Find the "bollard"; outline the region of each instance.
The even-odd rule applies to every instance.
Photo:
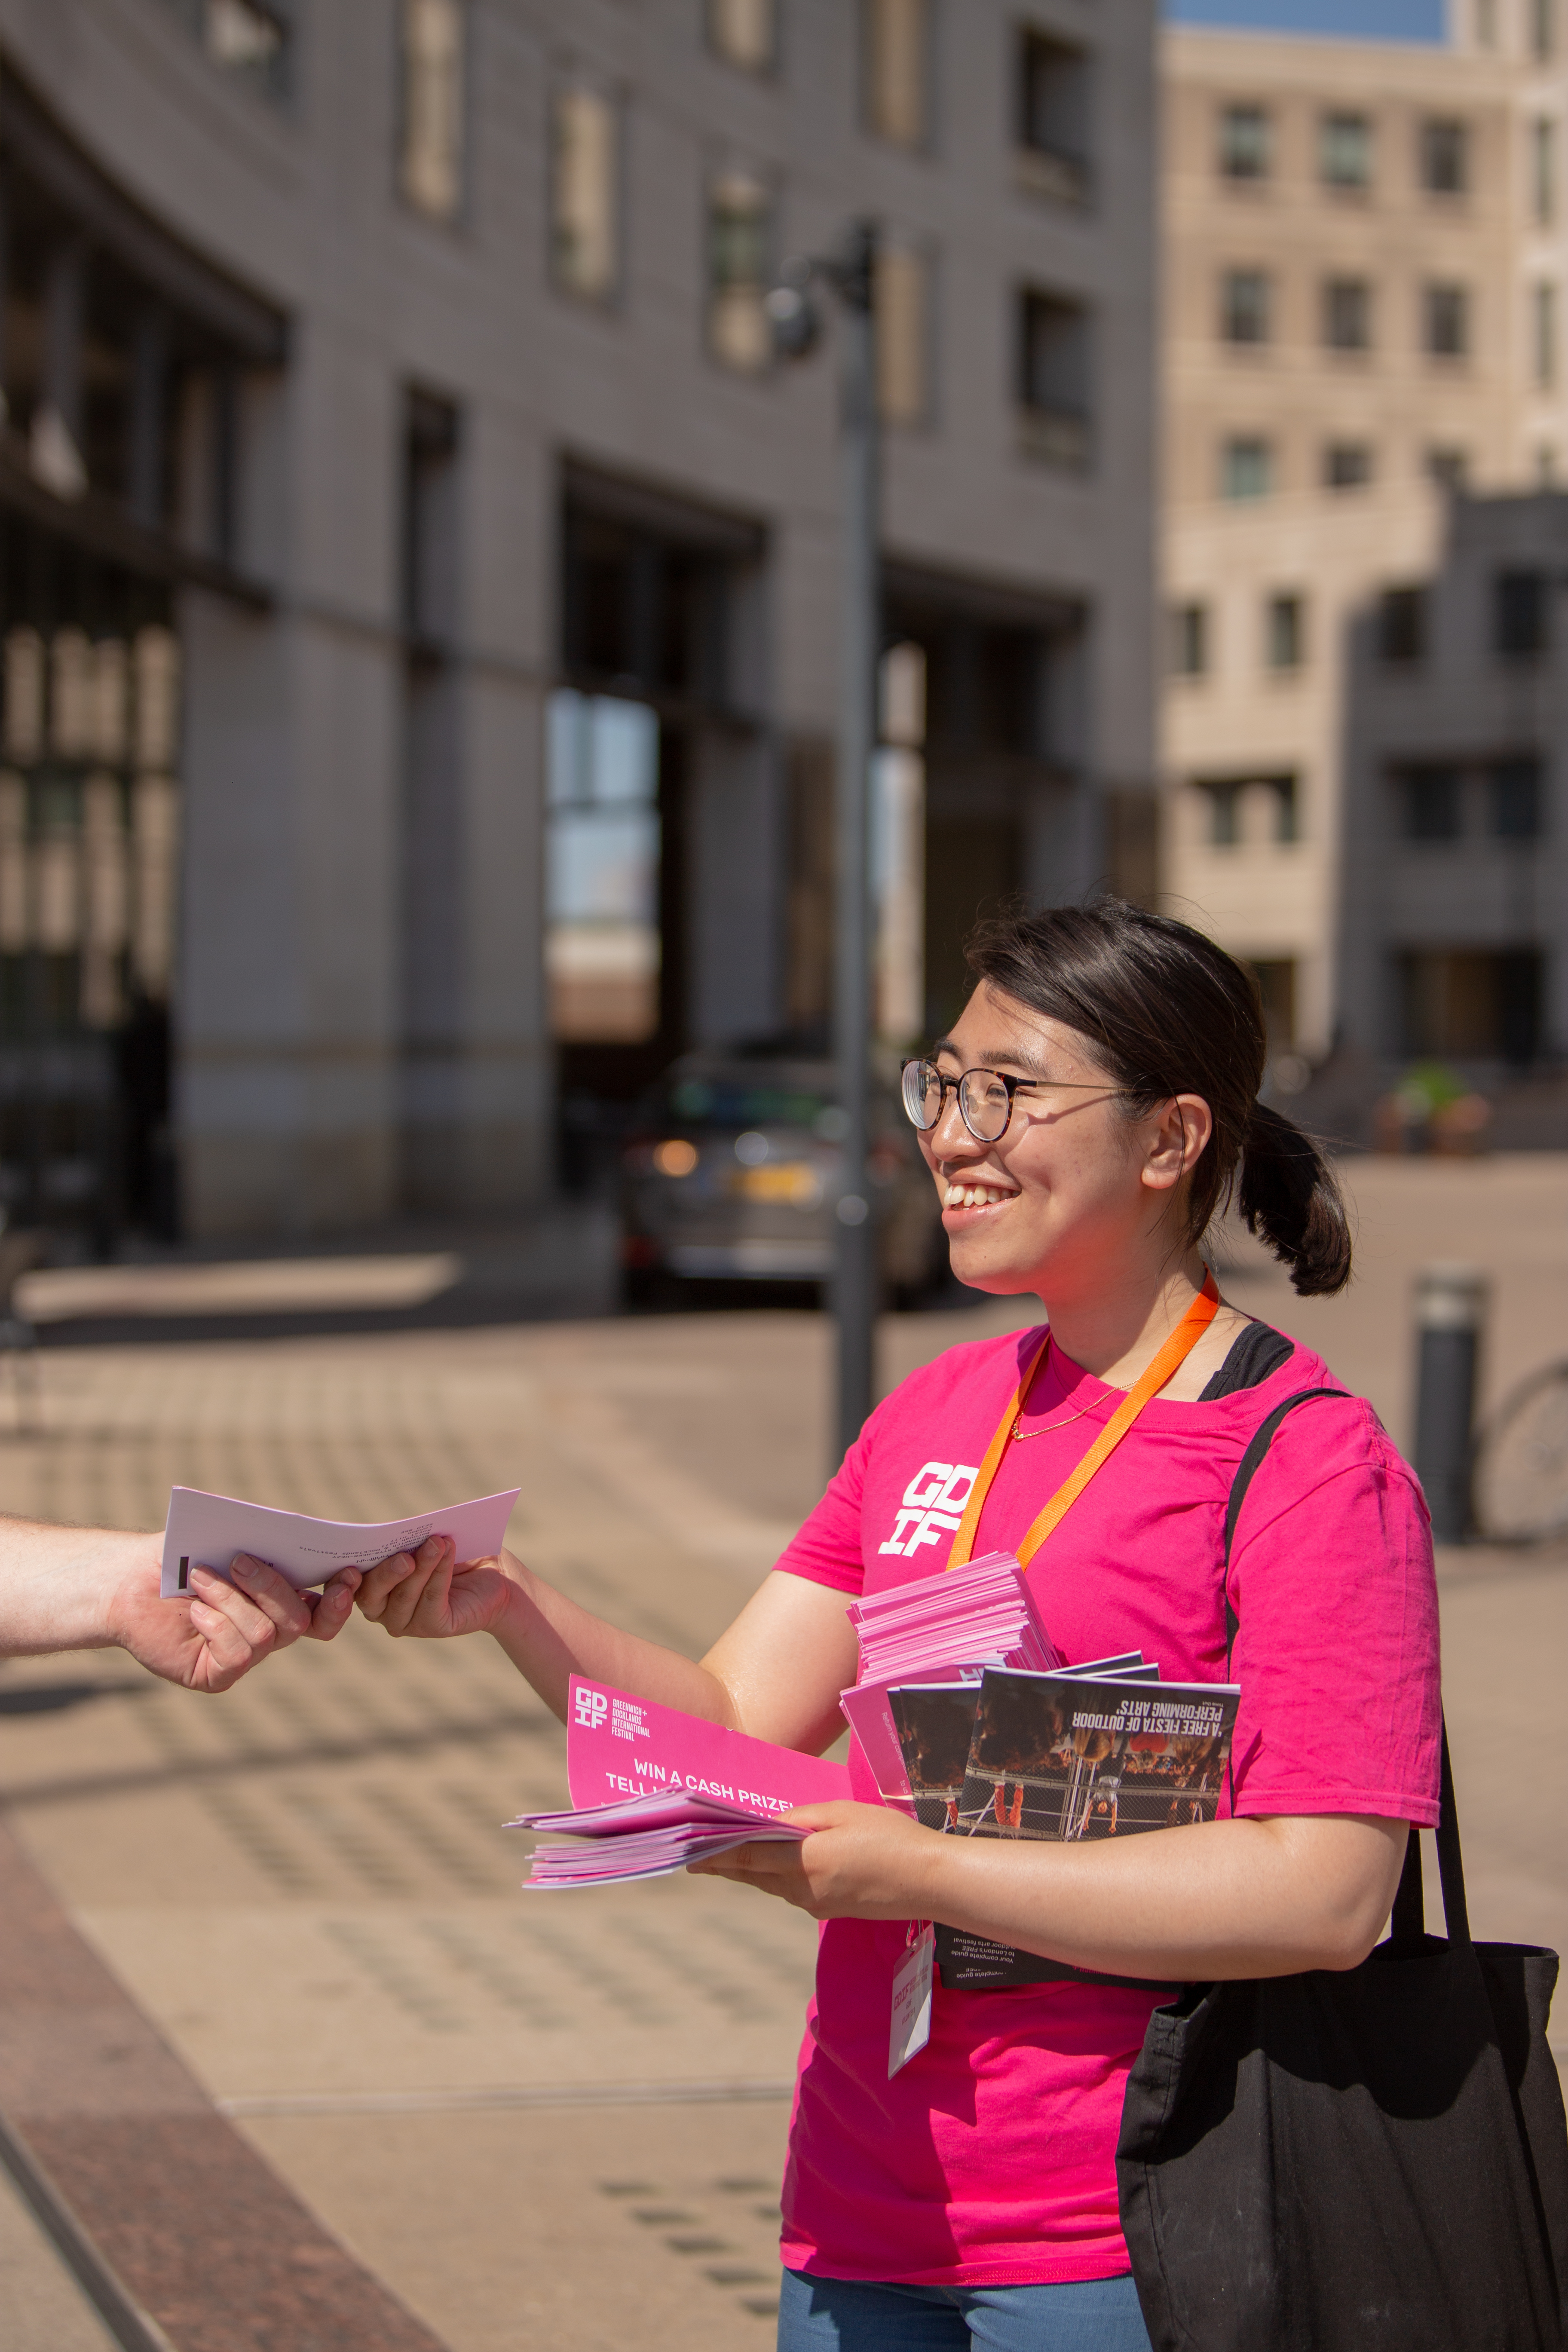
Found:
[[[1464,1542],[1472,1528],[1471,1482],[1474,1413],[1479,1343],[1489,1285],[1480,1270],[1461,1265],[1437,1265],[1424,1269],[1417,1277],[1416,1320],[1418,1338],[1417,1391],[1414,1465],[1431,1513],[1434,1540],[1446,1543]]]

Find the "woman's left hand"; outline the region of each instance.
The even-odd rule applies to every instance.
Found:
[[[887,1807],[845,1801],[801,1807],[780,1818],[810,1832],[801,1844],[759,1841],[689,1866],[692,1874],[725,1877],[773,1895],[819,1919],[903,1920],[933,1916],[934,1880],[943,1853],[940,1835]]]

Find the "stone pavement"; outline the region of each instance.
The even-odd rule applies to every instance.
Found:
[[[561,2341],[582,2352],[766,2346],[776,2288],[776,2198],[791,2068],[812,1961],[810,1924],[718,1884],[679,1880],[593,1895],[520,1896],[520,1848],[497,1824],[563,1793],[563,1735],[489,1643],[395,1644],[359,1620],[331,1649],[299,1649],[216,1703],[165,1690],[113,1654],[0,1668],[0,1788],[8,1823],[85,1937],[240,2129],[335,2234],[456,2352]],[[697,1649],[726,1622],[818,1490],[825,1465],[828,1329],[815,1316],[764,1312],[367,1334],[150,1343],[46,1348],[34,1433],[9,1434],[0,1387],[0,1508],[158,1527],[173,1481],[362,1519],[521,1483],[512,1541],[581,1598],[658,1639]],[[1427,1256],[1475,1258],[1498,1284],[1489,1394],[1564,1349],[1568,1248],[1564,1162],[1544,1157],[1471,1164],[1353,1162],[1364,1273],[1346,1301],[1303,1303],[1243,1239],[1224,1284],[1237,1301],[1306,1337],[1407,1436],[1410,1279]],[[1470,1551],[1442,1562],[1449,1703],[1478,1931],[1568,1944],[1568,1861],[1554,1814],[1568,1758],[1568,1557]],[[6,2352],[85,2352],[104,2339],[25,2214],[0,2192],[0,2298],[11,2312]],[[996,1302],[885,1327],[885,1379],[957,1339],[1027,1319],[1025,1302]]]

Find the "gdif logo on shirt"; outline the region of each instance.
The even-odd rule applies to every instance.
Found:
[[[934,1461],[924,1464],[906,1488],[890,1537],[878,1547],[880,1554],[912,1558],[922,1546],[935,1547],[959,1528],[964,1506],[978,1473],[978,1465],[955,1465]]]

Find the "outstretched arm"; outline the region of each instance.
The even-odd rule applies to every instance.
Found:
[[[271,1568],[242,1557],[235,1562],[233,1585],[200,1566],[192,1570],[190,1599],[163,1601],[159,1597],[161,1542],[157,1536],[107,1529],[85,1529],[0,1517],[0,1656],[120,1646],[160,1677],[207,1695],[226,1691],[264,1656],[301,1638],[331,1640],[348,1620],[358,1574],[349,1570],[331,1579],[321,1594],[299,1592]]]
[[[625,1632],[589,1612],[505,1551],[491,1560],[457,1565],[450,1538],[434,1534],[416,1555],[398,1555],[366,1572],[359,1595],[360,1608],[392,1634],[436,1637],[487,1630],[554,1713],[565,1720],[570,1676],[576,1672],[662,1705],[805,1752],[819,1753],[844,1731],[837,1694],[856,1679],[856,1644],[842,1593],[788,1573],[773,1571],[700,1663]]]

